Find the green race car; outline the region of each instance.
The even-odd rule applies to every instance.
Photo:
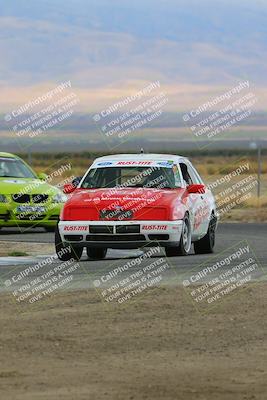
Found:
[[[62,206],[67,199],[66,195],[59,189],[50,185],[46,181],[48,175],[42,174],[37,175],[21,158],[11,154],[0,152],[0,229],[3,227],[43,227],[48,231],[52,231],[57,224]]]

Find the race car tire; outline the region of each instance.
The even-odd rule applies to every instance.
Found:
[[[87,253],[87,256],[92,259],[96,260],[100,260],[105,258],[107,253],[107,248],[88,248],[86,249]]]
[[[195,254],[206,254],[213,253],[215,244],[215,240],[216,222],[216,218],[213,214],[212,216],[209,225],[208,230],[206,234],[203,238],[198,241],[194,243],[194,250]]]
[[[184,218],[183,223],[181,236],[179,246],[177,247],[167,247],[166,246],[165,251],[167,257],[181,256],[179,255],[185,256],[189,254],[191,247],[191,225],[188,217],[187,214]]]
[[[72,244],[70,244],[62,243],[58,227],[56,227],[55,234],[55,245],[56,253],[58,257],[61,261],[68,261],[72,259],[79,261],[82,255],[83,251],[83,247],[78,247]]]

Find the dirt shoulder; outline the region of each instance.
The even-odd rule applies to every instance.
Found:
[[[118,306],[103,304],[95,291],[76,291],[57,294],[37,308],[17,308],[9,295],[0,295],[0,333],[1,353],[0,376],[0,396],[6,400],[57,400],[104,399],[115,400],[136,399],[185,400],[190,399],[223,400],[266,399],[267,383],[266,361],[267,357],[267,328],[266,309],[267,293],[265,284],[258,284],[230,298],[216,309],[204,315],[197,312],[182,288],[157,289],[134,302]]]
[[[35,256],[45,254],[53,254],[55,251],[54,246],[53,244],[45,243],[20,242],[2,241],[0,241],[0,257],[13,256],[19,255],[24,256]]]
[[[231,212],[226,215],[223,216],[222,221],[223,222],[242,222],[253,223],[257,222],[266,223],[267,221],[267,209],[266,207],[260,208],[254,207],[256,208],[244,208],[240,209],[236,208],[232,209]]]

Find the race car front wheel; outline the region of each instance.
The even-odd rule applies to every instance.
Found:
[[[165,252],[167,257],[172,257],[181,255],[185,256],[189,254],[191,247],[191,225],[188,216],[185,216],[184,221],[183,219],[182,231],[179,246],[175,247],[167,247],[165,248]]]
[[[104,259],[107,253],[107,248],[88,248],[86,249],[87,253],[87,256],[90,258],[97,260]]]
[[[195,254],[204,254],[213,253],[215,244],[215,240],[216,222],[217,222],[216,218],[213,214],[210,220],[210,221],[208,230],[206,234],[203,238],[198,241],[194,243],[194,248]]]
[[[72,259],[79,261],[81,257],[83,252],[83,248],[82,247],[78,247],[72,244],[70,244],[62,243],[61,238],[59,232],[58,226],[57,225],[55,232],[55,245],[56,253],[58,257],[61,261],[68,261]]]

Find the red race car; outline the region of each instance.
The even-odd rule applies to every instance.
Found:
[[[180,156],[162,154],[123,154],[103,157],[96,159],[83,177],[77,179],[70,185],[65,185],[64,192],[70,195],[62,210],[55,237],[56,252],[60,260],[65,261],[73,258],[77,260],[81,258],[83,249],[86,248],[88,257],[95,259],[104,259],[108,248],[119,249],[131,249],[146,246],[159,246],[164,247],[167,256],[187,255],[190,251],[192,242],[196,254],[213,252],[217,222],[215,201],[211,191],[207,188],[196,170],[188,159]]]

